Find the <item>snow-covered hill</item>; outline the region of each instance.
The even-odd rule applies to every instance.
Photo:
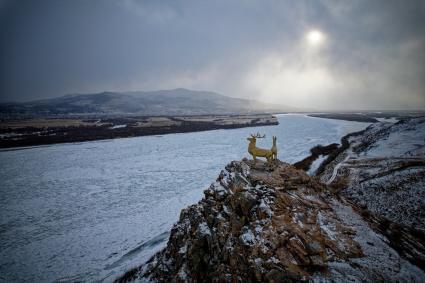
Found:
[[[414,227],[425,232],[424,210],[425,200],[425,117],[405,120],[394,124],[390,123],[381,123],[373,124],[361,135],[349,138],[350,147],[346,150],[332,163],[321,177],[324,182],[334,181],[339,178],[347,178],[349,185],[341,193],[359,204],[394,221]]]
[[[254,113],[267,112],[295,111],[296,109],[281,105],[267,104],[258,101],[225,96],[217,93],[206,91],[197,91],[179,88],[171,90],[123,92],[107,92],[88,94],[75,94],[54,98],[21,103],[6,103],[0,104],[0,115],[6,117],[15,115],[36,116],[69,115],[69,114],[124,115],[132,114],[143,115],[189,115],[222,114]]]
[[[425,116],[401,121],[394,124],[386,122],[377,123],[370,126],[360,135],[354,135],[349,138],[349,147],[337,156],[335,160],[327,165],[320,177],[323,181],[339,190],[339,194],[344,197],[361,210],[364,217],[368,219],[374,227],[388,237],[393,246],[413,261],[423,267],[425,266]]]

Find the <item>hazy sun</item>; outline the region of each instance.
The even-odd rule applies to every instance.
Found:
[[[314,47],[319,46],[324,42],[325,38],[325,36],[321,31],[317,30],[311,30],[307,33],[306,38],[309,45]]]

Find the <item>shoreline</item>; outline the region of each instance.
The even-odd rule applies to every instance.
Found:
[[[326,112],[306,113],[307,116],[312,117],[319,118],[340,120],[360,122],[375,123],[384,121],[391,122],[396,122],[405,119],[424,116],[425,112],[423,111],[386,111],[382,112],[364,111],[360,111],[358,112]]]
[[[292,164],[296,168],[308,172],[314,162],[322,156],[325,159],[319,164],[318,168],[311,174],[314,176],[320,175],[324,170],[326,166],[334,160],[338,155],[349,147],[349,143],[348,138],[362,135],[368,128],[367,126],[365,129],[358,131],[351,132],[341,137],[340,144],[336,143],[325,145],[318,144],[310,149],[310,153],[307,157]]]
[[[269,114],[254,114],[252,115],[216,115],[165,117],[166,116],[154,117],[127,117],[104,119],[85,119],[87,120],[73,119],[62,120],[54,119],[44,119],[21,121],[16,123],[2,124],[0,130],[0,149],[7,149],[20,148],[67,143],[73,143],[144,136],[149,136],[206,131],[222,129],[233,129],[250,127],[279,125],[277,118],[273,115]]]
[[[329,119],[340,120],[358,122],[373,123],[380,122],[375,117],[362,114],[350,113],[328,113],[324,114],[307,114],[307,116],[311,117]]]

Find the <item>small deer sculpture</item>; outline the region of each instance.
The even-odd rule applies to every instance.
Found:
[[[252,136],[246,139],[250,142],[248,146],[248,151],[253,157],[254,162],[256,162],[256,157],[264,157],[266,158],[268,163],[270,164],[270,163],[273,159],[274,156],[278,157],[277,156],[276,139],[276,137],[273,137],[273,140],[274,150],[273,152],[273,146],[271,150],[267,149],[264,149],[256,147],[256,139],[259,138],[265,138],[265,135],[261,136],[258,132],[256,135],[250,135]],[[275,152],[275,155],[274,155],[274,151]]]

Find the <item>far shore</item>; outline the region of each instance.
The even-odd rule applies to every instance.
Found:
[[[46,145],[60,143],[79,142],[99,140],[165,134],[194,132],[221,129],[230,129],[261,126],[278,125],[278,121],[276,117],[270,114],[247,114],[245,115],[213,115],[191,116],[173,116],[137,117],[131,116],[125,117],[103,118],[96,119],[90,118],[85,119],[81,118],[38,118],[18,120],[12,120],[0,122],[0,148],[7,148]]]
[[[356,113],[323,113],[318,114],[308,114],[308,116],[313,117],[319,118],[332,119],[350,121],[360,122],[373,123],[379,122],[380,121],[375,118],[364,114]]]
[[[407,111],[371,111],[333,112],[309,113],[305,113],[307,116],[320,118],[341,120],[361,122],[370,123],[374,123],[382,121],[391,120],[395,121],[413,117],[425,116],[425,111]]]

